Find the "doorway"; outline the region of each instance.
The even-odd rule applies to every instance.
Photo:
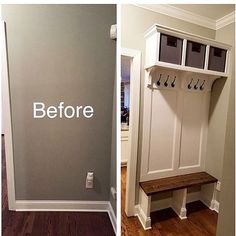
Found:
[[[127,140],[123,142],[127,142],[123,146],[126,150],[121,150],[121,152],[124,156],[122,161],[122,165],[127,165],[126,193],[125,200],[125,212],[127,216],[134,216],[135,212],[135,196],[136,174],[138,147],[139,120],[140,89],[140,83],[141,61],[141,52],[137,50],[122,48],[121,51],[121,76],[124,76],[121,79],[121,91],[123,95],[121,102],[121,132],[124,132]],[[122,149],[122,141],[121,143],[121,147]]]

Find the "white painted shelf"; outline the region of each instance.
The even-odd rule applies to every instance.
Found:
[[[203,74],[216,77],[228,77],[228,67],[231,50],[231,46],[217,41],[182,31],[160,25],[153,25],[147,32],[145,36],[146,40],[146,60],[145,69],[149,70],[154,67],[158,67],[176,70]],[[202,63],[204,59],[204,62],[202,68],[199,68],[186,65],[188,51],[187,51],[189,43],[190,44],[202,45],[204,47],[204,51],[202,53]],[[162,50],[167,50],[167,54],[171,52],[171,47],[176,49],[176,53],[179,53],[179,63],[169,63],[168,59],[168,55],[164,55],[164,62],[161,53]],[[225,68],[220,71],[210,69],[210,59],[211,61],[211,65],[213,60],[220,60],[216,64],[220,62],[221,66]],[[170,41],[175,39],[179,41],[173,42],[169,42],[173,44],[168,46],[168,42],[164,41],[166,38],[170,37]],[[170,60],[177,55],[169,55]],[[194,54],[193,47],[190,51]],[[220,55],[216,55],[218,49]]]
[[[228,77],[228,73],[223,72],[219,72],[210,70],[207,70],[196,68],[191,67],[187,66],[178,65],[170,63],[169,63],[159,61],[154,64],[154,65],[144,68],[147,70],[149,70],[155,67],[159,68],[158,67],[163,69],[165,68],[173,70],[180,71],[190,72],[203,74],[216,77]]]

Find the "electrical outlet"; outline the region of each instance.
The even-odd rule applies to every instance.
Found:
[[[113,187],[112,186],[110,190],[113,198],[114,199],[116,200],[116,197],[117,193],[115,188]]]
[[[116,25],[111,25],[110,32],[110,38],[114,40],[117,39],[117,25],[115,24]]]
[[[89,189],[93,188],[93,184],[94,176],[93,172],[89,172],[87,173],[86,184],[86,188],[91,188]]]
[[[221,191],[221,182],[219,181],[217,181],[216,188],[217,191]]]

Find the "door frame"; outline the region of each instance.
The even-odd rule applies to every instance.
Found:
[[[2,122],[4,134],[5,148],[6,167],[7,181],[8,200],[8,204],[9,210],[16,210],[15,201],[15,182],[14,169],[13,154],[14,156],[13,149],[12,127],[11,104],[10,95],[9,76],[8,65],[7,46],[6,27],[6,23],[1,19],[0,31],[1,55],[1,71],[2,91],[1,89],[2,95]]]
[[[126,190],[125,212],[128,217],[135,215],[135,204],[136,182],[137,160],[138,151],[139,129],[139,118],[140,112],[139,114],[140,102],[140,94],[141,72],[141,51],[137,50],[129,49],[125,48],[121,48],[121,56],[125,56],[129,57],[131,61],[130,68],[130,108],[129,131],[129,142],[130,158],[127,164]]]

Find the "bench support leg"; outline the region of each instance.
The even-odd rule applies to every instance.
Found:
[[[211,200],[210,209],[213,210],[217,211],[217,207],[216,204],[217,206],[216,201],[217,203],[216,198],[216,183],[214,183],[213,188],[212,199]]]
[[[151,229],[151,219],[150,215],[151,201],[151,196],[147,196],[140,186],[139,199],[139,203],[137,215],[142,225],[145,230]]]
[[[216,187],[216,183],[212,183],[214,184],[208,184],[201,187],[201,201],[206,205],[212,210],[216,211],[217,213],[219,210],[219,204],[216,199],[216,191],[217,193]]]
[[[173,209],[180,218],[181,219],[186,219],[187,217],[186,202],[187,192],[187,188],[182,189],[173,191],[172,202],[172,207]]]

